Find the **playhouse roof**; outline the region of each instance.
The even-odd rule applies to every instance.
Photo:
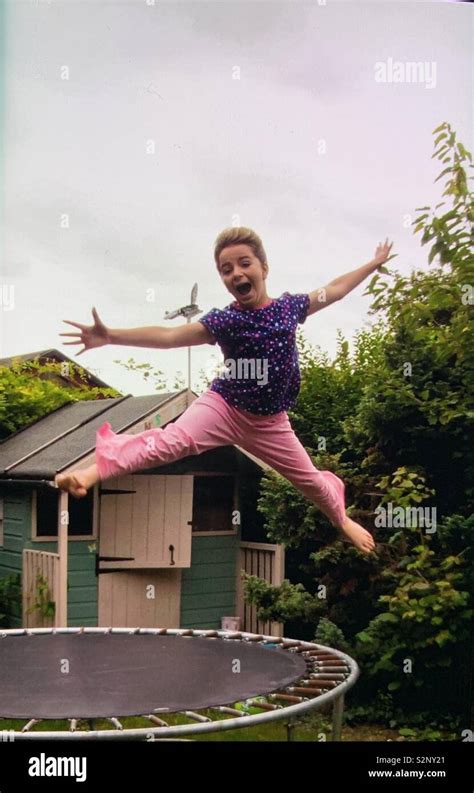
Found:
[[[81,377],[81,382],[79,383],[74,375],[63,374],[57,377],[58,382],[68,383],[71,386],[77,385],[104,388],[113,388],[82,365],[76,360],[69,357],[55,348],[48,348],[39,351],[24,353],[8,357],[0,358],[0,367],[12,367],[14,362],[23,363],[36,361],[41,364],[54,363],[73,363],[75,368],[80,371]],[[38,375],[45,379],[45,373]]]
[[[42,481],[51,482],[57,473],[72,465],[93,452],[96,445],[96,432],[105,421],[109,422],[114,432],[118,433],[125,432],[131,427],[151,414],[166,403],[176,399],[187,391],[136,397],[128,395],[117,398],[83,401],[67,404],[16,432],[0,442],[0,483],[7,481],[27,480],[38,484]],[[240,450],[261,467],[266,468],[263,464],[250,454]]]

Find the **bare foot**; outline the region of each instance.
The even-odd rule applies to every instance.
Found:
[[[56,487],[68,492],[73,496],[77,498],[81,498],[87,496],[87,490],[95,484],[99,479],[96,465],[93,465],[88,468],[81,470],[72,471],[68,473],[56,475],[55,480]]]
[[[346,515],[344,522],[340,530],[358,549],[366,553],[369,553],[375,549],[375,542],[373,536],[365,529]]]

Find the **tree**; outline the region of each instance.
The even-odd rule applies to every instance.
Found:
[[[72,402],[98,399],[102,397],[117,397],[122,395],[115,388],[91,387],[81,375],[82,368],[73,362],[68,362],[69,375],[79,381],[84,380],[84,386],[71,385],[67,381],[61,382],[63,362],[49,362],[43,365],[37,360],[23,362],[19,358],[10,366],[0,366],[0,438],[5,438],[10,434],[25,427],[65,405]]]
[[[308,591],[315,600],[320,583],[327,585],[327,603],[311,604],[304,589],[290,595],[301,600],[303,615],[323,615],[340,628],[363,667],[371,687],[368,696],[390,684],[394,705],[415,709],[423,703],[446,703],[460,715],[466,698],[456,687],[461,680],[469,688],[469,666],[472,652],[468,628],[473,612],[473,549],[474,463],[472,446],[474,334],[471,309],[474,302],[473,229],[473,203],[468,184],[472,158],[446,123],[435,130],[435,154],[445,167],[437,179],[446,179],[444,194],[453,204],[440,214],[445,202],[422,208],[413,225],[415,234],[422,233],[421,246],[431,243],[427,271],[416,270],[407,278],[386,268],[372,279],[366,291],[373,299],[369,313],[379,321],[368,331],[356,338],[355,354],[350,358],[347,342],[340,341],[335,362],[303,349],[302,388],[294,414],[294,425],[318,467],[335,469],[346,482],[348,501],[368,525],[371,518],[377,542],[377,554],[368,559],[339,541],[326,545],[333,533],[324,517],[277,474],[264,476],[260,504],[271,539],[293,546],[310,545],[311,581]],[[414,525],[375,522],[387,513],[390,505],[405,514],[415,513]],[[428,510],[435,516],[434,532],[419,523]],[[406,657],[412,660],[415,673],[410,678],[401,667]],[[264,588],[259,593],[269,603],[271,592]],[[284,608],[281,591],[274,604]],[[364,685],[358,687],[355,697],[364,693]]]

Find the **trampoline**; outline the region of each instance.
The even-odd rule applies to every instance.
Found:
[[[183,736],[250,726],[283,718],[291,725],[295,718],[329,703],[333,704],[332,740],[340,740],[344,694],[356,681],[359,671],[354,660],[342,652],[314,643],[250,633],[211,630],[128,628],[38,628],[28,629],[0,630],[0,731],[3,719],[27,720],[20,731],[7,730],[14,740],[48,739],[75,740],[177,738]],[[67,720],[70,729],[50,731],[34,728],[45,720]],[[124,729],[120,717],[142,716],[151,726]],[[181,714],[187,723],[170,725],[163,717],[167,714]],[[112,724],[113,729],[95,729],[94,722],[100,719]],[[88,727],[77,724],[83,719]]]

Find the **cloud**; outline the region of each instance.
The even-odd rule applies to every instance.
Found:
[[[62,318],[88,322],[93,304],[107,323],[118,328],[163,323],[164,311],[184,305],[196,280],[202,309],[226,305],[230,299],[215,270],[212,253],[215,236],[237,218],[260,233],[271,261],[270,295],[277,296],[286,290],[307,291],[368,260],[380,238],[392,233],[401,254],[396,265],[409,271],[410,261],[426,262],[426,252],[403,224],[404,215],[420,205],[439,201],[438,169],[431,159],[432,129],[447,118],[466,142],[470,131],[470,38],[462,8],[455,15],[441,4],[347,3],[205,3],[51,3],[41,0],[37,3],[8,3],[4,145],[6,277],[16,284],[17,306],[4,317],[3,355],[58,345]],[[306,337],[334,352],[337,326],[350,336],[365,320],[368,304],[362,288],[304,325]],[[379,85],[373,78],[374,62],[390,57],[438,61],[438,86],[429,92],[416,85]],[[170,377],[176,367],[186,371],[186,351],[136,350],[135,359],[160,361]],[[103,379],[118,380],[112,358],[128,357],[129,349],[88,352],[80,361],[101,368]],[[214,350],[206,347],[193,350],[194,372]],[[63,66],[69,69],[69,80],[60,79]],[[155,301],[147,301],[147,290],[155,289]]]

